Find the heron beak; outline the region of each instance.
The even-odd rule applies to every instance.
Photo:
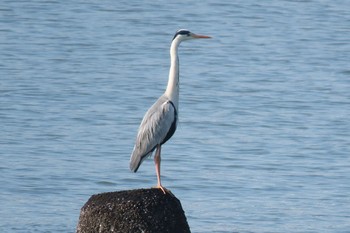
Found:
[[[204,35],[192,34],[192,37],[195,38],[201,39],[202,38],[207,38],[207,39],[212,37]]]

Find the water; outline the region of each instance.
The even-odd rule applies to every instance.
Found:
[[[163,148],[162,172],[163,182],[181,201],[189,222],[192,232],[237,232],[241,233],[284,232],[349,232],[350,226],[350,91],[350,6],[346,0],[300,1],[181,1],[174,3],[163,2],[129,1],[15,1],[3,0],[0,7],[0,96],[1,146],[0,181],[0,232],[74,232],[82,206],[92,194],[109,191],[152,187],[156,182],[153,160],[144,161],[137,174],[129,172],[128,163],[137,129],[144,112],[163,91],[166,85],[169,65],[169,45],[174,32],[180,28],[187,28],[197,33],[212,35],[214,39],[182,43],[180,50],[181,76],[180,111],[180,124],[174,136]]]

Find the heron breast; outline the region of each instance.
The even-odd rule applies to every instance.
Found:
[[[174,118],[173,122],[172,122],[168,132],[167,133],[164,139],[161,143],[162,144],[163,144],[167,141],[172,137],[176,130],[177,124],[177,111],[173,102],[169,100],[168,102],[170,103],[174,110]]]

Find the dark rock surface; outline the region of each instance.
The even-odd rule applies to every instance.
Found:
[[[142,189],[103,193],[91,196],[84,206],[82,207],[77,228],[77,233],[100,233],[109,232],[136,233],[140,232],[147,233],[189,233],[190,229],[180,202],[176,197],[169,193],[165,194],[159,189],[151,188],[153,189]]]

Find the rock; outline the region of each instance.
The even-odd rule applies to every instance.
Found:
[[[132,233],[189,233],[190,229],[180,202],[174,195],[170,193],[165,194],[159,189],[154,188],[150,189],[142,189],[103,193],[91,196],[84,206],[82,207],[77,228],[77,233],[100,233],[109,232]]]

